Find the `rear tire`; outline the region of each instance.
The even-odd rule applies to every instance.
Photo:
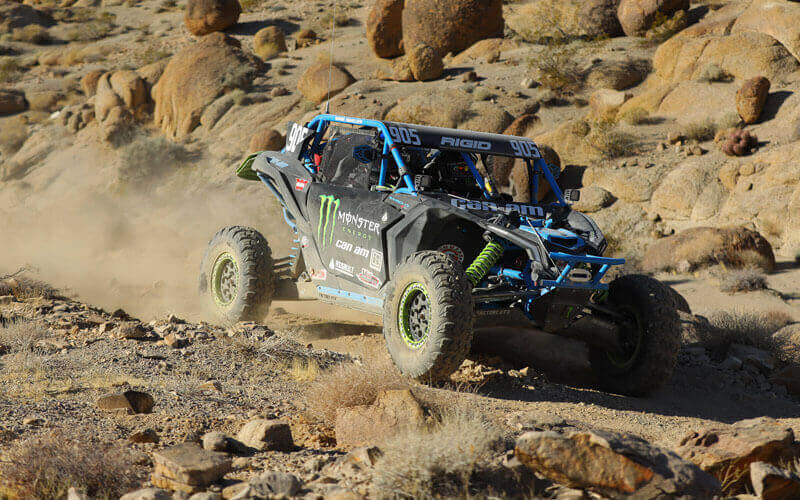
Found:
[[[638,396],[646,394],[664,383],[671,377],[676,363],[681,340],[681,330],[674,296],[668,288],[657,280],[641,275],[628,275],[614,280],[610,285],[608,301],[613,308],[629,318],[628,327],[622,327],[622,332],[624,348],[623,352],[611,352],[598,347],[590,347],[590,360],[593,370],[603,389],[618,393]]]
[[[404,374],[425,382],[434,382],[445,380],[460,367],[470,350],[473,332],[473,306],[471,294],[471,285],[460,265],[444,253],[432,251],[425,251],[410,255],[396,270],[384,304],[383,329],[388,351],[399,370]]]
[[[203,258],[200,277],[200,291],[207,306],[221,319],[226,322],[253,321],[261,320],[268,312],[274,293],[274,284],[273,263],[269,246],[265,238],[257,231],[251,228],[239,226],[231,226],[221,229],[212,239]]]

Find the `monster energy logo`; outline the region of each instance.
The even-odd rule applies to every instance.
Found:
[[[320,195],[321,202],[320,209],[320,214],[318,228],[318,240],[323,250],[333,242],[333,238],[336,222],[336,217],[340,203],[340,200],[330,195]],[[328,229],[330,223],[330,232]]]

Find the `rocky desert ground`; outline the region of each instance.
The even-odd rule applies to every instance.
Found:
[[[800,3],[787,0],[299,0],[0,0],[0,498],[246,499],[295,497],[329,499],[392,498],[800,498],[800,232]],[[248,153],[283,147],[286,121],[306,121],[328,107],[335,113],[531,137],[563,168],[558,183],[583,193],[574,208],[592,215],[612,243],[608,254],[627,258],[626,272],[650,273],[682,294],[682,345],[674,375],[650,396],[635,398],[598,391],[582,343],[493,329],[477,331],[472,353],[449,383],[429,387],[404,378],[393,369],[383,344],[380,318],[312,303],[276,303],[259,323],[219,324],[198,304],[196,275],[207,241],[222,225],[249,225],[263,232],[278,255],[291,246],[275,201],[262,186],[237,180],[233,171]],[[500,175],[504,190],[520,199],[523,171],[511,165]]]

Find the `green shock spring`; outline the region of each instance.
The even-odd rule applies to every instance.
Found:
[[[499,261],[503,254],[504,248],[499,244],[490,239],[485,247],[474,261],[465,272],[473,286],[477,286],[484,278],[495,264]]]

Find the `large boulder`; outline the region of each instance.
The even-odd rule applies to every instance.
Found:
[[[198,125],[204,109],[221,95],[235,88],[247,88],[253,76],[262,69],[262,63],[252,55],[243,52],[238,41],[222,33],[215,33],[205,37],[198,42],[183,49],[172,57],[159,81],[153,88],[152,95],[155,102],[154,121],[170,139],[180,139],[192,132]]]
[[[502,37],[504,28],[502,0],[406,0],[402,16],[402,30],[405,47],[414,47],[420,44],[428,45],[443,56],[450,52],[458,53],[481,39]]]
[[[282,420],[272,419],[256,419],[245,424],[239,432],[237,436],[238,440],[247,446],[261,451],[265,450],[291,452],[294,447],[294,443],[290,427],[288,422]]]
[[[320,104],[330,97],[339,93],[351,84],[355,82],[355,79],[345,68],[335,65],[331,67],[328,62],[320,62],[308,68],[301,77],[298,83],[298,90],[310,101],[316,104]]]
[[[616,15],[618,0],[542,0],[524,4],[512,10],[507,19],[508,26],[528,42],[537,43],[555,39],[584,37],[591,38],[606,36],[617,36],[623,33]]]
[[[193,35],[200,36],[206,35],[213,32],[222,31],[236,24],[241,13],[241,7],[238,0],[188,0],[186,4],[186,9],[184,20],[187,28]]]
[[[603,88],[617,90],[623,90],[637,85],[643,81],[649,72],[649,64],[645,61],[602,61],[597,64],[593,65],[589,71],[586,78],[586,85],[590,87],[599,89]]]
[[[800,64],[784,46],[770,36],[753,32],[743,32],[729,35],[712,35],[693,37],[679,35],[664,42],[657,50],[653,58],[653,66],[657,75],[667,82],[677,82],[699,79],[709,65],[715,65],[725,73],[742,80],[762,75],[772,80],[788,75],[800,68]]]
[[[441,55],[434,49],[428,45],[421,44],[409,48],[408,53],[408,61],[412,74],[417,81],[427,81],[434,80],[442,76],[444,70],[444,66]]]
[[[750,464],[750,480],[755,494],[759,499],[766,500],[780,500],[790,498],[800,498],[800,476],[794,473],[779,468],[773,465],[762,462],[754,462]]]
[[[375,0],[369,12],[366,24],[366,31],[367,39],[374,53],[380,58],[390,58],[399,56],[404,53],[402,18],[405,0]]]
[[[524,433],[516,442],[515,456],[531,470],[559,484],[574,488],[587,489],[614,498],[632,497],[637,498],[711,498],[720,493],[720,482],[693,464],[683,460],[676,453],[656,447],[637,437],[619,432],[596,431],[577,431],[565,434],[549,431]]]
[[[193,493],[204,490],[211,484],[220,480],[232,467],[232,460],[224,453],[208,451],[193,443],[186,443],[166,449],[153,452],[154,469],[151,478],[152,484],[158,487],[173,490],[183,491],[187,493]]]
[[[673,236],[656,241],[647,250],[641,263],[642,269],[647,272],[654,272],[675,270],[685,272],[708,265],[721,264],[732,267],[741,267],[756,266],[768,272],[774,270],[775,259],[771,244],[757,232],[743,227],[716,228],[712,227],[694,227],[681,232]]]
[[[664,218],[677,219],[688,219],[691,215],[695,204],[699,199],[703,191],[710,182],[714,180],[716,172],[708,162],[701,160],[689,160],[673,169],[666,175],[652,194],[651,203],[653,210]]]
[[[800,31],[798,27],[800,23],[800,4],[789,1],[761,0],[755,0],[749,3],[749,7],[737,18],[731,29],[732,32],[754,31],[766,34],[779,41],[796,59],[800,60]]]
[[[643,36],[652,26],[659,16],[668,17],[680,10],[688,10],[690,5],[690,0],[621,0],[618,8],[617,15],[620,23],[626,35],[631,36]]]
[[[748,80],[744,83],[737,93],[736,98],[736,103],[737,111],[745,124],[752,124],[757,122],[764,108],[769,92],[771,84],[769,80],[763,76],[759,76]]]
[[[721,480],[734,481],[731,490],[744,489],[751,462],[762,462],[775,465],[791,463],[800,457],[800,443],[796,442],[792,428],[769,417],[762,417],[754,419],[743,420],[726,427],[714,427],[691,433],[682,439],[677,451],[680,456],[698,466]]]

